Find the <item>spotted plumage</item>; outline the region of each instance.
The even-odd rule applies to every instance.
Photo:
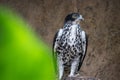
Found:
[[[70,72],[69,77],[75,76],[75,75],[80,68],[82,63],[85,56],[86,50],[86,36],[85,32],[81,29],[81,27],[79,23],[79,21],[83,20],[82,16],[77,13],[74,13],[70,14],[66,16],[63,28],[62,28],[56,33],[53,44],[54,54],[57,54],[57,58],[59,71],[59,79],[61,79],[63,75],[64,69],[66,67],[72,66],[71,67],[71,68]]]

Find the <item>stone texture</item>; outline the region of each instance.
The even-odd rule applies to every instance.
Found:
[[[68,77],[65,79],[63,80],[101,80],[93,77],[86,76],[83,76],[81,77]]]

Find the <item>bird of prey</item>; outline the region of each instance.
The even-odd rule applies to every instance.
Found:
[[[68,14],[65,18],[64,24],[63,28],[59,29],[59,30],[55,35],[53,43],[53,51],[55,55],[56,53],[56,56],[58,64],[59,76],[59,80],[61,80],[64,72],[64,68],[66,67],[70,67],[70,74],[67,76],[71,77],[75,77],[77,74],[81,66],[84,59],[86,53],[87,43],[87,37],[85,31],[83,31],[80,25],[80,21],[84,20],[84,18],[78,13],[70,13],[72,14]]]

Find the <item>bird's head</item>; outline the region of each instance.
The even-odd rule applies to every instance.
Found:
[[[85,19],[82,17],[83,16],[78,13],[70,13],[72,14],[68,14],[65,19],[65,22],[63,23],[72,22],[74,24],[79,24],[80,21]]]

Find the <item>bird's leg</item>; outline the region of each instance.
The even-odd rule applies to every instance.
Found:
[[[61,80],[64,72],[64,68],[62,59],[58,58],[58,62],[59,74],[59,80]]]
[[[71,67],[71,68],[70,72],[69,77],[73,77],[77,76],[76,73],[76,72],[78,68],[79,61],[79,57],[78,57],[72,62]]]

